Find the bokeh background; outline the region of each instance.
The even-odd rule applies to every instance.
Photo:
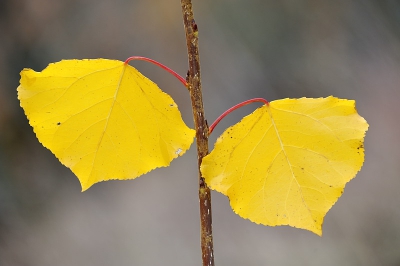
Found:
[[[199,28],[201,64],[206,116],[210,123],[225,110],[238,102],[254,97],[262,97],[271,100],[288,97],[320,97],[332,95],[343,98],[356,99],[358,112],[371,124],[365,140],[366,160],[361,172],[346,187],[345,192],[325,218],[323,238],[303,230],[286,227],[266,227],[254,224],[235,215],[231,210],[227,198],[213,192],[213,222],[216,265],[400,265],[400,124],[400,2],[395,0],[332,1],[328,0],[291,1],[253,0],[193,0],[196,20]],[[156,170],[135,180],[102,182],[82,194],[77,178],[37,141],[18,103],[16,92],[20,72],[25,66],[40,71],[50,62],[73,58],[109,58],[123,60],[132,55],[146,56],[166,64],[185,77],[187,70],[187,57],[181,13],[180,1],[154,0],[1,0],[0,5],[0,266],[139,265],[201,265],[197,190],[196,157],[194,145],[185,156],[173,161],[171,167]],[[132,62],[136,67],[172,96],[178,104],[187,123],[193,126],[188,93],[177,80],[159,68],[144,62]],[[256,104],[234,112],[217,127],[210,139],[210,149],[220,132],[257,108]]]

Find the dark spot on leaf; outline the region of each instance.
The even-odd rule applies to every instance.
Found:
[[[61,122],[58,122],[57,125],[61,125]]]

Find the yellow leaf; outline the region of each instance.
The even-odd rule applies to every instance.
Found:
[[[203,158],[201,170],[207,184],[213,189],[229,197],[231,206],[237,214],[256,223],[272,226],[286,225],[309,230],[322,236],[322,225],[324,216],[342,194],[346,183],[352,179],[360,169],[364,160],[364,137],[369,125],[357,114],[354,101],[329,97],[316,99],[305,98],[297,99],[285,99],[271,102],[269,106],[264,105],[235,125],[229,128],[219,137],[212,152]]]
[[[160,90],[155,84],[140,73],[133,67],[116,60],[96,59],[92,60],[64,60],[50,65],[40,73],[26,68],[21,73],[21,80],[18,89],[18,98],[40,142],[54,153],[61,163],[70,168],[79,178],[83,191],[98,182],[113,179],[133,179],[157,167],[168,166],[173,159],[185,153],[193,141],[195,132],[184,124],[177,106],[170,96]]]

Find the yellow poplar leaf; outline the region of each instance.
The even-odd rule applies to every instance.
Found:
[[[187,127],[183,121],[177,106],[171,97],[159,89],[155,84],[129,65],[117,60],[95,59],[91,60],[65,60],[51,64],[41,72],[36,72],[30,69],[24,69],[21,73],[20,85],[17,90],[20,102],[40,142],[54,153],[59,160],[76,174],[84,191],[95,183],[112,179],[122,180],[135,178],[155,168],[168,166],[173,159],[185,153],[193,141],[195,131]]]
[[[324,216],[342,194],[346,183],[352,179],[360,169],[364,160],[364,137],[368,127],[367,122],[357,114],[354,101],[329,97],[315,99],[306,98],[277,100],[261,107],[224,132],[218,139],[212,152],[202,159],[201,171],[207,184],[213,189],[229,197],[231,206],[237,214],[256,223],[272,226],[286,225],[309,230],[322,236],[322,225]]]

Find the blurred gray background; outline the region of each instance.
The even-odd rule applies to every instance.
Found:
[[[267,0],[193,0],[196,20],[199,28],[201,64],[206,116],[210,124],[222,112],[236,103],[254,97],[263,97],[269,100],[291,97],[322,97],[332,95],[356,100],[358,112],[371,124],[365,140],[366,160],[360,173],[347,186],[343,195],[326,216],[322,238],[307,231],[285,227],[264,227],[238,217],[231,211],[227,197],[213,192],[213,222],[216,265],[400,265],[400,122],[400,3],[396,0],[313,1]],[[19,105],[16,93],[20,72],[25,66],[40,71],[51,62],[73,58],[107,58],[123,60],[132,55],[146,56],[164,63],[185,77],[187,69],[187,57],[182,20],[180,1],[154,0],[1,0],[0,5],[0,265],[7,266],[197,265],[201,265],[195,146],[184,156],[172,162],[171,167],[158,169],[135,180],[102,182],[82,194],[78,179],[38,142]],[[174,77],[147,62],[131,63],[172,96],[178,104],[187,123],[193,126],[188,92]],[[223,130],[254,110],[255,104],[232,113],[218,126],[210,138],[210,150],[216,138]]]

